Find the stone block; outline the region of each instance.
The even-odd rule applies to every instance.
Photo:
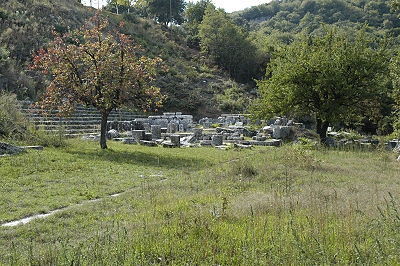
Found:
[[[167,129],[167,133],[172,133],[172,134],[176,133],[178,129],[178,125],[174,122],[170,122],[172,123],[169,123]]]
[[[124,138],[122,141],[123,144],[137,144],[138,142],[133,138]]]
[[[146,133],[149,132],[151,132],[150,123],[143,123],[143,127]]]
[[[145,138],[145,130],[132,130],[132,138],[136,140],[138,143],[140,140],[144,140]]]
[[[223,143],[223,136],[221,135],[213,135],[212,138],[212,145],[215,146],[221,146]]]
[[[120,136],[119,132],[117,130],[113,129],[112,129],[108,131],[106,135],[108,139],[119,138]]]
[[[205,146],[212,146],[212,141],[210,140],[201,140],[200,142],[200,146],[204,147]]]
[[[163,141],[165,142],[162,142],[163,147],[166,148],[177,148],[178,146],[168,141]]]
[[[203,133],[203,129],[201,128],[194,128],[193,130],[194,136],[198,139],[200,139],[202,137]]]
[[[162,138],[161,133],[161,126],[159,125],[152,125],[151,128],[152,138],[155,139],[160,139]]]
[[[26,152],[26,149],[6,143],[2,142],[0,142],[0,154],[15,154],[19,153]]]
[[[273,138],[278,139],[284,139],[288,137],[289,137],[291,131],[291,127],[289,126],[274,126],[273,128],[273,132],[272,134]]]
[[[144,130],[143,122],[141,121],[135,120],[131,122],[132,130]]]
[[[177,146],[180,146],[180,136],[178,135],[172,135],[170,136],[171,142],[171,143]]]
[[[153,140],[152,133],[148,132],[146,132],[145,135],[144,140],[148,141],[152,141]]]
[[[157,143],[153,141],[140,140],[140,142],[139,140],[140,145],[151,147],[156,147],[157,145]]]

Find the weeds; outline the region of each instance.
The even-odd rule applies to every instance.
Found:
[[[46,198],[55,199],[53,195],[43,188],[56,181],[55,191],[62,195],[57,200],[67,204],[76,189],[82,198],[96,197],[129,187],[137,187],[119,196],[65,209],[44,220],[37,220],[27,225],[14,228],[0,228],[0,264],[112,264],[117,265],[170,264],[174,265],[191,264],[245,265],[312,264],[400,264],[400,222],[397,199],[399,187],[397,177],[400,173],[400,167],[392,158],[388,158],[386,171],[382,172],[374,152],[314,151],[308,153],[288,147],[237,152],[200,148],[194,154],[186,149],[169,150],[112,144],[113,151],[98,151],[96,144],[71,141],[69,147],[44,152],[39,158],[29,153],[15,161],[11,158],[1,159],[7,171],[0,172],[7,186],[0,187],[0,203],[9,210],[36,205],[46,205]],[[14,198],[5,190],[8,185],[15,191],[27,189],[41,189],[43,195],[33,204],[28,192]],[[287,166],[287,183],[283,175],[277,180],[273,179]],[[164,174],[163,182],[150,176],[152,172]],[[53,173],[48,179],[41,181],[38,177],[47,173]],[[314,158],[321,158],[318,167],[312,167]],[[286,191],[282,193],[276,181],[281,182]],[[28,172],[22,165],[41,173]],[[12,168],[19,170],[13,174],[8,172]],[[61,172],[70,173],[56,179]],[[389,195],[385,201],[380,195]],[[3,221],[7,214],[2,213]]]

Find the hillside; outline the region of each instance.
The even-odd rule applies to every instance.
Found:
[[[138,44],[142,46],[148,56],[160,56],[169,68],[169,72],[159,77],[156,85],[162,89],[163,94],[167,96],[163,108],[159,111],[180,111],[192,114],[196,117],[207,116],[215,116],[225,111],[235,111],[235,104],[231,97],[224,94],[225,89],[230,95],[233,91],[236,97],[243,94],[243,87],[231,80],[226,73],[214,66],[210,60],[201,56],[199,51],[188,48],[183,34],[177,26],[172,32],[163,25],[155,23],[154,20],[142,18],[131,13],[119,15],[104,11],[103,15],[109,18],[110,25],[115,27],[123,20],[127,22],[122,31],[132,36]],[[0,89],[15,92],[20,99],[37,99],[47,82],[42,76],[28,70],[27,64],[31,62],[33,52],[44,46],[53,38],[53,31],[61,33],[81,26],[87,18],[93,16],[95,9],[86,7],[74,0],[41,1],[37,0],[25,1],[10,0],[0,5],[0,59],[2,63],[0,70]]]
[[[301,33],[319,35],[325,25],[335,25],[351,36],[364,25],[368,25],[367,32],[375,37],[392,36],[397,41],[400,31],[400,21],[397,14],[391,10],[390,1],[352,0],[296,0],[274,1],[228,15],[217,9],[205,11],[207,0],[201,0],[202,6],[188,5],[186,10],[192,9],[192,18],[188,17],[188,12],[181,14],[186,16],[186,22],[181,25],[174,25],[172,31],[162,23],[157,23],[156,19],[139,8],[132,8],[129,14],[124,6],[119,7],[119,15],[115,14],[114,5],[107,6],[102,14],[109,18],[111,27],[116,27],[123,20],[127,22],[122,31],[131,35],[150,57],[161,56],[170,71],[159,76],[156,84],[167,98],[161,111],[180,111],[191,114],[198,118],[204,116],[216,116],[223,112],[244,112],[249,105],[249,100],[255,93],[254,79],[262,79],[271,51],[283,44],[289,44]],[[42,75],[29,71],[28,65],[32,58],[32,52],[46,45],[53,37],[53,31],[62,33],[81,26],[84,21],[95,13],[95,9],[83,6],[79,0],[10,0],[0,3],[0,89],[15,92],[20,99],[38,99],[47,82]],[[196,8],[203,8],[201,16],[197,17]],[[208,19],[202,20],[205,13]]]
[[[268,41],[272,42],[276,40],[286,43],[291,42],[296,34],[303,32],[309,34],[318,34],[324,25],[335,25],[348,32],[360,29],[364,25],[368,25],[368,32],[380,37],[385,36],[391,36],[396,37],[400,35],[400,21],[398,18],[398,13],[394,12],[391,7],[391,1],[383,0],[309,0],[287,0],[285,1],[274,1],[231,14],[232,19],[238,24],[247,28],[251,31],[256,32],[264,36],[269,36]]]

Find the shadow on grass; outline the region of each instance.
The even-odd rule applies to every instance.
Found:
[[[181,169],[196,170],[212,166],[213,162],[204,158],[192,157],[185,156],[185,154],[174,153],[173,150],[167,150],[170,152],[163,152],[157,153],[153,151],[142,151],[134,150],[130,151],[120,150],[114,150],[110,149],[106,150],[69,150],[69,149],[64,152],[78,157],[77,158],[90,161],[106,161],[118,164],[130,164],[140,166],[159,167],[165,169]]]

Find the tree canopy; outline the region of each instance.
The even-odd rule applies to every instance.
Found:
[[[161,65],[161,58],[153,59],[140,55],[140,47],[134,44],[133,40],[116,30],[113,32],[107,31],[107,21],[98,14],[87,22],[83,27],[72,32],[56,37],[46,50],[42,49],[38,51],[34,58],[32,68],[37,69],[50,76],[51,81],[40,105],[44,111],[57,109],[60,115],[67,115],[71,113],[77,104],[93,105],[102,115],[100,148],[107,148],[106,141],[106,125],[108,116],[112,110],[124,105],[145,109],[161,104],[162,96],[159,89],[151,85],[157,70]]]
[[[387,76],[388,70],[388,58],[385,45],[375,49],[371,48],[370,43],[366,38],[363,31],[359,32],[356,40],[351,40],[343,34],[332,28],[326,30],[323,36],[313,38],[306,36],[298,39],[275,54],[267,68],[266,75],[268,79],[258,82],[260,99],[253,108],[253,112],[256,117],[263,118],[277,114],[291,115],[298,114],[311,114],[315,116],[317,123],[317,131],[323,143],[326,138],[327,127],[335,122],[341,121],[348,122],[357,121],[363,114],[379,109],[380,100],[387,92],[382,84]]]
[[[212,5],[208,5],[203,18],[202,22],[199,27],[199,34],[201,47],[202,51],[210,56],[218,65],[227,70],[233,79],[240,81],[247,81],[252,78],[257,70],[257,49],[248,38],[248,34],[241,28],[234,24],[227,14],[222,9],[217,9]]]
[[[185,4],[184,0],[147,0],[147,6],[148,14],[156,18],[158,22],[168,25],[169,23],[182,24],[184,20],[184,16]]]

